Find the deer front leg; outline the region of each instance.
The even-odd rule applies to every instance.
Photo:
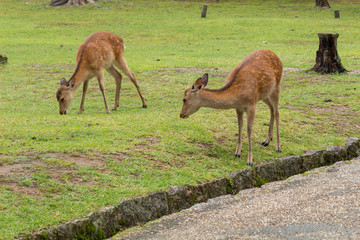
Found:
[[[99,87],[102,93],[105,106],[106,110],[106,113],[109,114],[110,114],[110,112],[106,99],[105,95],[104,78],[104,72],[105,71],[101,70],[97,73],[97,78],[99,83]]]
[[[247,115],[247,125],[248,143],[248,154],[247,165],[251,167],[253,166],[253,160],[252,147],[251,143],[252,127],[254,122],[255,116],[256,106],[252,106],[248,108]]]
[[[236,110],[238,119],[238,142],[236,151],[234,156],[237,157],[241,157],[242,147],[242,136],[243,120],[243,112],[239,110]]]
[[[84,107],[85,99],[88,87],[88,84],[89,80],[85,80],[87,81],[84,81],[83,86],[83,91],[81,103],[78,113],[79,114],[80,114],[84,111]]]

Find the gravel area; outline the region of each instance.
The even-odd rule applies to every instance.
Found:
[[[283,181],[268,183],[259,188],[244,190],[233,196],[228,195],[213,199],[205,203],[198,204],[187,210],[160,218],[160,219],[147,224],[143,227],[130,229],[112,238],[117,240],[124,239],[211,239],[360,239],[360,157],[351,161],[337,163],[331,166],[318,168],[308,172],[291,177]]]

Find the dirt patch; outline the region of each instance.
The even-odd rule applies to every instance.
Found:
[[[51,179],[63,184],[67,183],[71,183],[75,185],[91,185],[96,183],[91,178],[79,173],[78,171],[80,167],[90,167],[99,172],[104,172],[106,168],[106,163],[102,154],[91,156],[75,152],[71,154],[59,153],[40,153],[42,154],[30,153],[22,154],[20,159],[17,155],[12,158],[17,160],[11,163],[12,157],[5,155],[0,155],[0,186],[3,187],[5,186],[7,190],[18,192],[22,194],[38,196],[44,191],[50,191],[47,189],[41,189],[38,184],[40,178]],[[115,159],[124,157],[124,155],[113,154]],[[56,188],[50,190],[56,192]]]
[[[39,197],[41,193],[40,189],[38,188],[36,187],[38,186],[32,187],[26,186],[22,186],[16,183],[4,183],[0,181],[0,187],[5,186],[8,191],[11,191],[16,192],[22,195],[24,194],[27,195],[35,196]]]
[[[145,141],[151,144],[158,144],[160,142],[161,138],[154,136],[143,136],[145,137],[141,137],[137,139]]]
[[[186,163],[182,161],[178,161],[173,159],[168,159],[167,161],[163,161],[163,160],[157,158],[151,157],[150,160],[152,169],[153,168],[157,168],[155,169],[163,170],[170,169],[174,167],[179,168],[185,167],[186,165]]]
[[[229,138],[224,136],[220,136],[220,137],[215,138],[215,140],[217,143],[222,145],[223,144],[229,141]]]
[[[102,156],[98,156],[94,155],[95,156],[89,156],[84,154],[78,153],[67,154],[57,153],[46,153],[46,156],[48,156],[55,159],[62,159],[73,163],[77,165],[75,166],[81,166],[100,167],[105,167],[105,163],[102,159]]]
[[[311,108],[311,111],[319,114],[326,113],[332,113],[336,115],[337,116],[341,114],[348,114],[352,113],[352,110],[345,106],[339,106],[333,107],[335,106],[330,106],[326,108]]]
[[[212,147],[213,146],[209,143],[200,142],[196,142],[195,145],[200,148],[205,149],[211,149]]]

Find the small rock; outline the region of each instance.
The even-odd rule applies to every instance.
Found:
[[[324,102],[334,102],[330,99],[325,99]]]
[[[263,41],[263,44],[267,44],[267,41]]]

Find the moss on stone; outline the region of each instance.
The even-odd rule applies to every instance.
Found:
[[[106,237],[105,233],[101,229],[97,229],[92,223],[88,223],[80,232],[78,235],[77,233],[73,239],[74,240],[99,240],[106,239]]]
[[[48,236],[47,232],[42,232],[39,236],[40,240],[46,240]]]

